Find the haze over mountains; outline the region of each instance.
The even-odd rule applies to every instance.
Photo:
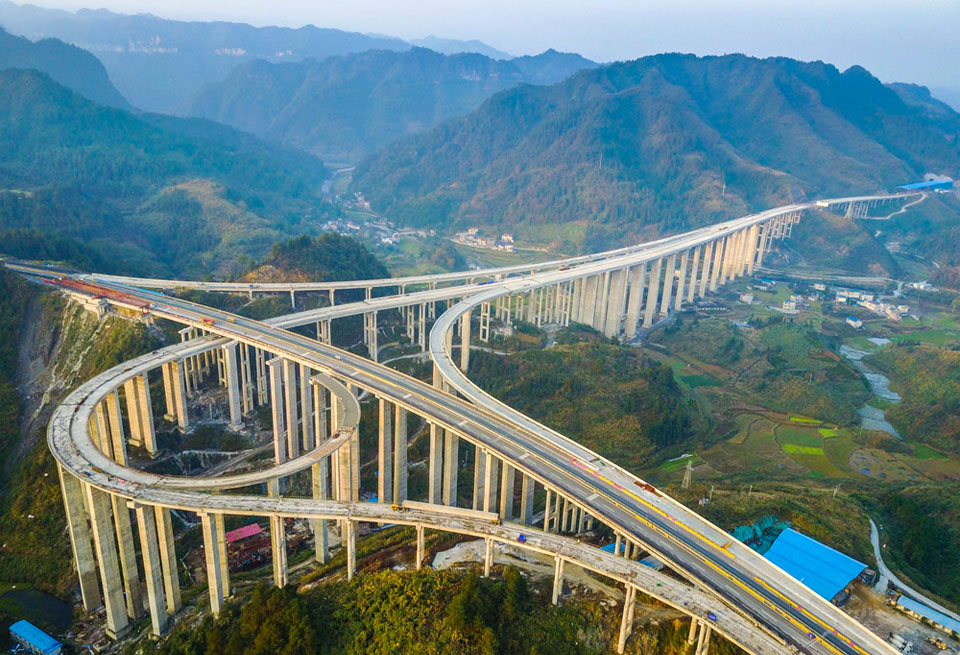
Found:
[[[498,91],[526,83],[549,84],[563,80],[576,71],[597,65],[577,55],[549,51],[540,55],[509,60],[495,60],[479,54],[443,55],[421,47],[401,52],[380,50],[295,63],[272,63],[260,60],[239,66],[222,82],[207,86],[182,107],[182,114],[209,118],[264,137],[300,147],[328,160],[352,162],[408,134],[419,132],[452,117],[465,115]]]
[[[269,61],[298,61],[373,50],[408,50],[413,44],[397,38],[362,34],[308,25],[297,29],[278,27],[255,27],[249,24],[225,22],[192,22],[169,20],[146,14],[126,15],[103,10],[82,9],[74,13],[0,0],[0,26],[33,40],[52,37],[74,44],[95,54],[103,63],[120,92],[137,108],[171,114],[204,85],[222,80],[239,64],[257,59]],[[465,42],[428,36],[415,45],[429,45],[440,52],[451,53],[477,50],[496,58],[507,55],[479,42]]]
[[[384,149],[358,167],[353,186],[366,194],[375,208],[403,223],[431,226],[495,225],[589,251],[646,234],[679,231],[751,210],[815,196],[886,190],[932,171],[956,176],[960,162],[960,115],[915,88],[889,88],[858,66],[841,73],[834,66],[777,58],[762,60],[738,55],[700,58],[686,55],[660,55],[577,73],[565,81],[549,87],[523,86],[494,95],[477,111]]]

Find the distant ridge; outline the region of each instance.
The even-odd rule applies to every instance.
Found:
[[[129,104],[112,84],[103,65],[95,56],[79,48],[56,39],[46,39],[36,42],[10,34],[0,27],[0,70],[13,68],[24,69],[34,69],[45,73],[57,82],[99,104],[121,108],[130,108]]]
[[[267,138],[295,145],[331,161],[354,162],[405,135],[423,131],[447,119],[467,114],[496,92],[525,83],[544,84],[560,81],[578,70],[597,65],[579,56],[548,51],[542,54],[503,61],[476,54],[443,55],[422,47],[401,52],[373,51],[294,63],[249,62],[236,68],[225,81],[206,86],[181,108],[180,113],[212,119]]]
[[[507,227],[525,236],[568,248],[595,250],[632,239],[704,225],[726,217],[811,196],[890,189],[928,171],[956,176],[960,168],[960,115],[915,89],[888,88],[859,66],[843,72],[823,62],[806,63],[784,58],[757,59],[740,55],[714,57],[666,54],[584,70],[551,87],[523,86],[496,94],[473,113],[392,145],[357,166],[353,188],[366,194],[375,209],[402,223],[448,229],[476,224]]]

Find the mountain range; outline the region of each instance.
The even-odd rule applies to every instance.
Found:
[[[577,55],[550,50],[539,55],[498,61],[479,54],[444,55],[421,47],[400,52],[379,50],[294,63],[275,63],[259,60],[240,65],[223,81],[207,86],[180,109],[182,114],[212,119],[272,140],[291,144],[336,162],[353,162],[407,134],[417,133],[450,118],[467,114],[496,92],[525,83],[546,84],[557,82],[577,71],[597,64]]]
[[[59,83],[100,104],[121,108],[130,108],[129,104],[112,84],[101,62],[89,52],[56,39],[44,39],[36,42],[10,34],[0,27],[0,70],[9,68],[32,69],[43,72]]]
[[[363,52],[374,49],[402,51],[411,48],[413,44],[397,38],[322,28],[311,25],[295,28],[269,26],[257,27],[248,24],[219,21],[206,22],[169,20],[148,14],[125,15],[105,10],[82,10],[71,12],[0,0],[0,25],[12,33],[32,39],[58,38],[87,50],[99,57],[117,88],[134,106],[151,111],[172,113],[205,85],[223,79],[239,64],[257,59],[272,61],[298,61],[310,58],[319,60],[329,56]],[[477,41],[461,41],[428,37],[418,42],[446,53],[478,51],[498,59],[505,54]]]
[[[272,244],[283,236],[308,230],[304,223],[323,209],[317,194],[328,173],[321,162],[307,153],[264,142],[255,137],[209,121],[131,112],[96,104],[35,70],[0,70],[0,211],[0,230],[53,234],[78,240],[107,255],[112,266],[126,270],[158,273],[228,271],[241,258],[263,256]]]
[[[887,190],[931,172],[956,176],[960,162],[960,115],[915,86],[887,87],[859,66],[842,71],[821,62],[806,63],[782,58],[758,59],[739,55],[708,57],[668,54],[581,71],[552,87],[522,86],[495,94],[474,112],[387,147],[358,165],[353,188],[366,194],[375,209],[404,224],[453,228],[472,224],[508,228],[529,239],[571,248],[593,250],[630,239],[699,226],[747,211],[819,195]]]

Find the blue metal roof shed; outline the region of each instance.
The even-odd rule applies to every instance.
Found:
[[[20,620],[10,626],[9,630],[13,639],[32,651],[44,655],[58,655],[61,651],[62,644],[58,641],[26,620]]]
[[[925,190],[950,189],[953,187],[954,181],[950,179],[935,179],[922,182],[920,182],[903,185],[897,188],[904,190],[912,191],[913,190]]]
[[[955,634],[960,634],[960,623],[951,617],[925,605],[907,597],[901,595],[897,601],[898,605],[938,625]]]
[[[823,598],[831,600],[866,568],[865,564],[796,531],[789,528],[784,530],[765,554],[767,559],[803,583]]]

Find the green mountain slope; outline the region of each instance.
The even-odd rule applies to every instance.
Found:
[[[698,226],[753,209],[816,195],[884,190],[930,171],[955,175],[960,166],[960,115],[917,102],[909,103],[857,66],[842,73],[830,65],[778,58],[761,60],[739,55],[701,58],[687,55],[660,55],[581,72],[552,87],[522,87],[497,94],[471,115],[441,125],[424,134],[395,144],[359,165],[353,185],[393,220],[416,225],[459,227],[472,224],[508,226],[523,237],[548,241],[560,234],[566,247],[596,249],[624,239]]]
[[[55,39],[46,39],[36,42],[9,34],[0,27],[0,70],[12,68],[38,70],[47,74],[57,82],[99,104],[121,108],[130,108],[129,104],[112,84],[103,66],[97,58],[84,50]]]
[[[421,47],[403,52],[381,50],[296,63],[271,63],[260,60],[239,66],[225,80],[205,87],[182,108],[182,114],[212,119],[272,140],[285,142],[337,161],[354,161],[408,134],[422,131],[442,121],[472,111],[494,93],[527,82],[542,84],[558,82],[578,70],[596,65],[582,57],[549,51],[537,56],[498,61],[479,54],[443,55]]]
[[[128,112],[96,105],[35,71],[6,70],[0,73],[0,151],[5,152],[0,167],[0,229],[31,229],[80,238],[108,253],[115,263],[125,262],[128,270],[206,273],[222,270],[241,255],[261,256],[285,231],[302,231],[301,222],[322,209],[315,194],[326,173],[321,162],[306,154],[263,143],[255,137],[210,122]]]

